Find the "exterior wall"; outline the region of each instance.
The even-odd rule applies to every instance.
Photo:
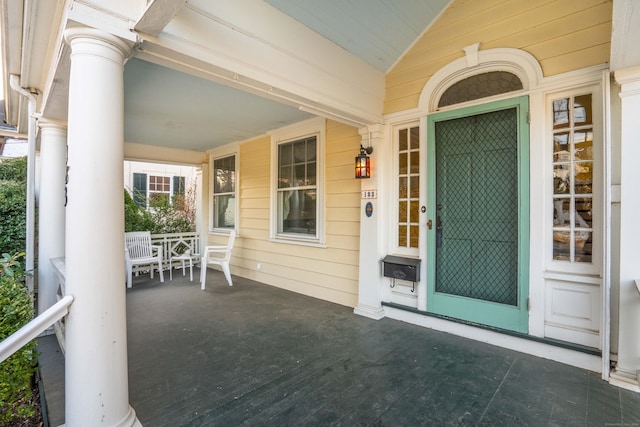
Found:
[[[596,141],[594,148],[599,154],[596,160],[599,190],[594,190],[595,218],[599,218],[594,233],[604,250],[606,244],[605,204],[609,189],[604,186],[608,172],[605,153],[611,143],[604,127],[609,107],[603,104],[608,89],[606,64],[609,58],[611,27],[611,1],[571,2],[536,0],[530,2],[486,0],[475,1],[455,0],[387,75],[385,109],[387,126],[420,120],[422,145],[428,133],[424,117],[436,110],[426,99],[453,81],[474,73],[474,64],[520,64],[528,76],[522,92],[495,97],[491,100],[522,95],[529,95],[530,119],[530,199],[529,336],[563,340],[603,350],[603,359],[593,356],[565,353],[543,346],[538,350],[530,343],[519,343],[517,339],[488,337],[483,331],[384,307],[386,315],[517,349],[521,346],[533,354],[540,352],[551,358],[602,372],[607,376],[608,362],[607,294],[608,278],[601,249],[594,253],[593,266],[589,271],[554,265],[549,247],[551,243],[552,181],[549,107],[551,100],[567,91],[593,91]],[[465,52],[465,48],[479,42],[479,53]],[[420,259],[428,260],[427,251],[421,238]],[[563,307],[559,314],[550,309],[552,302]],[[418,285],[418,303],[426,298]],[[392,135],[388,134],[384,144],[392,147]],[[421,194],[420,205],[428,205],[425,194]],[[420,216],[421,227],[426,227],[427,217]],[[421,159],[426,158],[426,148],[422,147]],[[485,101],[479,100],[464,105],[480,104]],[[421,173],[425,173],[425,163],[421,162]],[[557,296],[570,295],[560,302]],[[395,190],[386,196],[393,200]]]
[[[270,241],[270,215],[271,167],[269,163],[271,144],[269,135],[239,143],[239,182],[236,189],[239,195],[240,205],[236,226],[238,233],[231,262],[232,274],[237,275],[278,287],[351,307],[356,306],[358,289],[359,222],[360,214],[360,184],[354,177],[354,158],[358,151],[361,139],[357,129],[335,122],[327,121],[326,133],[325,188],[325,225],[326,243],[325,247],[304,246]],[[209,240],[212,244],[218,241],[218,236],[210,233]]]
[[[124,182],[125,188],[131,192],[133,189],[133,173],[142,173],[155,176],[167,176],[171,177],[176,176],[180,176],[185,178],[185,190],[188,194],[190,191],[194,191],[196,183],[196,168],[191,166],[186,166],[130,161],[124,161]]]
[[[578,2],[539,0],[455,0],[387,75],[384,114],[392,113],[416,107],[421,92],[429,78],[444,65],[464,56],[463,48],[477,42],[481,43],[480,50],[494,48],[517,48],[529,52],[540,62],[545,77],[608,62],[610,46],[612,6],[611,0],[586,0]]]

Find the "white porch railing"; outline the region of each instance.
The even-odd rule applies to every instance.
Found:
[[[189,250],[196,264],[199,263],[200,245],[200,235],[196,232],[185,232],[183,233],[153,234],[151,236],[153,246],[154,245],[158,245],[162,246],[163,256],[163,265],[165,269],[169,268],[169,262],[170,258],[183,254],[187,250]],[[177,266],[181,261],[174,261],[173,267]]]
[[[65,296],[62,299],[0,343],[0,363],[5,360],[58,321],[68,314],[68,309],[73,301],[73,296]]]

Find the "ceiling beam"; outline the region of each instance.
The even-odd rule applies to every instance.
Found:
[[[384,90],[384,74],[376,69],[263,1],[249,0],[236,0],[232,3],[191,0],[157,37],[141,35],[142,42],[136,48],[136,56],[149,61],[294,106],[308,112],[358,126],[382,122]]]
[[[143,14],[134,26],[134,30],[140,33],[147,34],[153,36],[158,35],[165,27],[178,13],[186,4],[188,0],[151,0],[148,4]]]

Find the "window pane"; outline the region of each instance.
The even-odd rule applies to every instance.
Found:
[[[407,177],[399,177],[399,198],[402,199],[406,199],[408,196],[407,181]]]
[[[291,165],[293,162],[293,147],[291,143],[287,144],[283,144],[279,145],[279,165],[282,166]]]
[[[407,138],[407,129],[400,129],[399,132],[399,150],[401,151],[405,151],[408,149]]]
[[[509,92],[520,90],[524,87],[518,76],[506,71],[492,71],[468,77],[454,84],[445,91],[438,102],[438,106],[441,107]]]
[[[590,129],[585,131],[574,132],[574,157],[576,161],[583,160],[593,160],[593,133]]]
[[[293,175],[293,167],[289,166],[285,166],[279,168],[278,188],[286,188],[294,186]]]
[[[575,262],[592,262],[592,240],[591,242],[592,233],[589,231],[576,231],[574,236],[575,256]]]
[[[407,226],[405,225],[399,225],[398,230],[398,245],[401,247],[406,247],[408,242],[407,237]]]
[[[305,185],[316,185],[316,163],[315,161],[307,164],[307,180]]]
[[[297,164],[294,168],[293,186],[303,186],[307,185],[306,174],[306,166],[303,162],[303,164]]]
[[[402,174],[407,174],[408,172],[408,158],[407,153],[400,153],[399,156],[399,173]]]
[[[226,193],[235,191],[235,156],[229,156],[229,157],[214,160],[214,193]]]
[[[294,159],[294,163],[306,162],[307,158],[306,140],[302,140],[294,143],[293,144]]]
[[[281,218],[279,232],[284,233],[292,233],[314,235],[316,234],[316,189],[308,190],[287,190],[278,192],[279,204],[279,218]]]
[[[554,199],[554,223],[553,221],[554,227],[570,227],[571,223],[571,219],[570,215],[571,211],[571,198],[562,198],[560,199]]]
[[[307,140],[306,153],[306,160],[309,161],[315,161],[316,159],[316,152],[317,154],[316,145],[316,138],[314,137]]]
[[[417,201],[411,201],[410,204],[410,222],[414,223],[419,222],[419,202]]]
[[[580,126],[590,124],[592,124],[592,94],[586,94],[588,95],[576,96],[574,100],[574,121],[576,126]]]
[[[554,165],[554,194],[569,194],[571,190],[571,164],[561,164],[559,165]]]
[[[576,162],[574,166],[575,170],[575,194],[592,194],[593,170],[592,172],[593,162]]]
[[[398,221],[402,223],[403,223],[407,222],[408,216],[407,214],[408,204],[406,201],[400,201],[399,204],[399,212]]]
[[[593,228],[592,207],[592,198],[575,198],[575,226],[579,228]]]
[[[235,197],[232,195],[222,195],[218,196],[214,196],[214,227],[219,228],[233,228],[235,225]]]
[[[553,259],[563,261],[571,261],[570,252],[571,232],[567,231],[553,231]]]
[[[411,176],[410,181],[410,197],[413,198],[419,198],[419,185],[420,177],[418,176]]]
[[[410,169],[412,174],[416,174],[420,172],[419,165],[419,152],[415,151],[413,151],[410,156],[411,162],[411,168]]]
[[[563,99],[553,100],[553,129],[565,128],[570,126],[569,119],[569,98],[561,98]]]
[[[417,149],[419,149],[419,129],[418,127],[414,127],[410,129],[410,147],[412,150]]]
[[[410,247],[415,248],[419,247],[418,246],[419,240],[419,227],[417,226],[410,226]]]
[[[563,132],[554,134],[554,162],[568,162],[572,159],[570,157],[569,136],[569,132]]]

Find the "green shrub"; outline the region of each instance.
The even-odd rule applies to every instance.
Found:
[[[148,211],[138,206],[128,192],[124,189],[125,221],[125,231],[149,231],[153,234],[160,234],[186,232],[195,231],[195,209],[192,208],[193,203],[187,200],[187,196],[181,195],[174,197],[173,204],[168,203],[168,199],[158,198],[151,201],[151,209]]]
[[[32,341],[3,362],[0,371],[0,425],[5,425],[13,420],[33,416],[36,408],[32,391],[32,383],[36,369],[35,341]],[[33,305],[27,289],[23,282],[24,274],[19,259],[24,253],[11,256],[5,253],[0,260],[0,341],[5,339],[33,319],[34,313]]]
[[[0,163],[0,180],[11,181],[16,181],[26,183],[27,177],[27,157],[20,157],[22,158],[17,158],[2,160]]]
[[[0,253],[16,253],[25,251],[26,233],[26,186],[22,183],[15,181],[2,181],[0,184],[0,217],[3,221],[0,221]]]
[[[12,254],[25,251],[26,237],[26,186],[27,164],[26,157],[3,160],[0,164],[0,218],[3,218],[0,222],[0,254],[7,253]]]

